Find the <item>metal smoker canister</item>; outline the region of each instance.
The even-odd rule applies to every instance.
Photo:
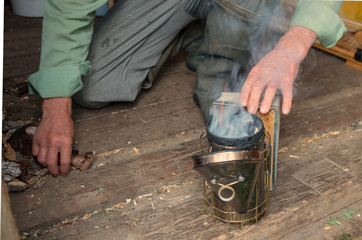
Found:
[[[211,152],[193,155],[194,165],[194,169],[200,174],[212,191],[212,204],[212,208],[220,210],[221,214],[232,211],[237,214],[239,218],[243,218],[245,214],[252,210],[252,219],[256,211],[255,221],[259,217],[261,212],[266,210],[266,196],[268,191],[265,178],[266,151],[265,136],[263,122],[259,117],[253,115],[255,132],[249,136],[241,138],[227,138],[214,135],[209,128],[210,124],[208,123],[206,129],[206,138],[209,143]],[[228,223],[230,217],[227,217]]]

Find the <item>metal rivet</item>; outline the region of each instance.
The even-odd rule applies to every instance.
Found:
[[[245,179],[245,177],[241,175],[239,175],[238,180],[238,181],[243,182]]]

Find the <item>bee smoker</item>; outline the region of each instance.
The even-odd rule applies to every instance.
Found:
[[[276,157],[279,127],[279,113],[276,106],[277,99],[274,103],[271,111],[265,115],[260,114],[252,115],[254,124],[252,133],[243,137],[222,137],[215,134],[210,130],[210,121],[206,127],[206,132],[201,135],[201,143],[202,153],[194,155],[192,158],[194,162],[194,169],[200,174],[204,181],[204,206],[206,211],[217,219],[230,224],[240,224],[241,228],[245,223],[256,222],[266,213],[269,203],[269,193],[275,187],[276,169]],[[235,93],[224,93],[213,105],[213,112],[216,113],[239,104],[239,95]]]

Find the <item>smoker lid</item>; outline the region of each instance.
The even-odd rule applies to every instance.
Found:
[[[224,151],[212,152],[208,153],[196,154],[191,157],[194,161],[194,165],[195,167],[199,167],[207,165],[225,163],[237,161],[242,162],[259,162],[263,161],[262,158],[262,151],[258,150],[247,150],[243,151],[239,150],[235,151],[226,150]]]

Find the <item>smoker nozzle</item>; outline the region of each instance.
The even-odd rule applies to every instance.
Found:
[[[241,214],[246,212],[249,208],[250,204],[255,200],[255,191],[254,191],[256,184],[262,186],[264,175],[262,169],[264,169],[264,164],[262,156],[262,151],[258,150],[232,151],[225,151],[194,155],[193,158],[195,167],[194,168],[210,186],[215,196],[223,203],[228,204],[237,212]]]

